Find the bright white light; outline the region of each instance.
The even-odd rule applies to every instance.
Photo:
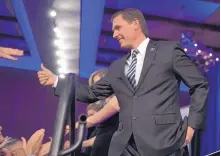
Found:
[[[194,46],[197,47],[198,46],[195,42]]]
[[[212,57],[212,53],[210,53],[209,56]]]
[[[219,61],[219,58],[216,58],[216,61]]]
[[[198,50],[198,53],[201,53],[201,50]]]
[[[55,33],[58,38],[61,38],[62,36],[61,32],[59,31],[58,31]]]
[[[209,64],[209,62],[206,61],[205,64],[207,67]]]
[[[60,40],[56,39],[55,41],[54,39],[54,44],[58,46],[63,42]]]
[[[60,76],[60,78],[64,79],[65,77],[65,75],[63,74],[58,75]]]
[[[57,27],[56,27],[53,29],[55,33],[58,38],[62,36],[61,33]]]
[[[64,57],[64,52],[62,51],[56,51],[56,55],[62,57]]]
[[[187,52],[187,48],[184,48],[184,51]]]
[[[55,17],[57,14],[55,10],[51,10],[49,13],[51,17]]]
[[[53,30],[55,31],[53,32],[58,32],[58,28],[55,27]]]
[[[65,68],[60,68],[59,67],[58,72],[62,74],[66,72]]]
[[[61,40],[56,39],[54,42],[55,45],[60,48],[61,46],[61,48],[65,46],[64,42]]]
[[[60,65],[65,65],[65,60],[61,59],[56,62]]]

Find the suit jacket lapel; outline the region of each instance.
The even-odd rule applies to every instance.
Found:
[[[121,77],[123,81],[130,91],[131,90],[133,93],[134,91],[134,90],[129,81],[128,80],[128,79],[125,74],[125,67],[126,61],[130,56],[131,53],[129,51],[128,54],[124,56],[122,61],[119,61],[123,64],[120,65],[121,71]]]
[[[159,45],[158,44],[156,41],[150,40],[147,47],[145,56],[143,65],[141,74],[139,79],[138,86],[137,84],[136,90],[139,89],[139,88],[141,85],[147,73],[152,62],[155,57],[155,55]]]

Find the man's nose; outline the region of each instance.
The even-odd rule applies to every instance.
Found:
[[[113,38],[117,38],[118,34],[115,30],[113,33]]]

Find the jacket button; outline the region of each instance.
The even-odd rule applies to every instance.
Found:
[[[136,120],[136,117],[133,117],[133,120]]]

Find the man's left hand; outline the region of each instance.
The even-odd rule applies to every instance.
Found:
[[[183,143],[182,148],[184,147],[191,142],[192,139],[195,131],[193,128],[188,126],[187,131],[186,138],[184,144]]]

